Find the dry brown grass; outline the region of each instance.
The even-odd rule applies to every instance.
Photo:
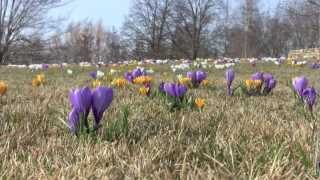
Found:
[[[313,127],[318,129],[319,123],[318,118],[320,114],[316,108],[315,119],[311,118],[296,107],[293,95],[285,83],[293,77],[299,75],[306,75],[314,86],[319,90],[319,78],[320,72],[306,68],[277,67],[272,65],[258,65],[258,69],[274,73],[280,82],[273,94],[266,97],[226,97],[224,82],[224,71],[212,70],[209,77],[215,88],[203,88],[189,91],[188,95],[205,98],[206,106],[202,112],[187,109],[170,113],[158,97],[152,99],[138,95],[134,87],[120,90],[116,89],[116,95],[111,107],[106,112],[103,121],[103,127],[95,138],[91,137],[79,139],[72,135],[61,121],[66,119],[70,108],[68,100],[68,92],[70,88],[88,84],[88,70],[74,69],[75,75],[71,77],[57,69],[51,69],[46,74],[49,83],[45,87],[34,88],[30,85],[33,73],[23,70],[0,68],[1,80],[5,80],[9,85],[9,91],[0,101],[0,169],[1,179],[69,179],[74,178],[147,179],[271,179],[316,178],[315,168],[316,150],[315,138],[317,133],[313,134]],[[107,141],[105,134],[108,126],[119,117],[124,106],[129,107],[129,133],[111,141]],[[237,74],[237,81],[250,75],[255,69],[242,65],[236,68]],[[162,79],[172,79],[173,73],[169,73]],[[167,67],[155,68],[158,73]],[[106,67],[103,71],[107,72]]]

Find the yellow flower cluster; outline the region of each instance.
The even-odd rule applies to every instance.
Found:
[[[146,87],[142,87],[139,89],[139,93],[142,95],[147,96],[149,94],[150,88]]]
[[[148,76],[142,76],[135,78],[133,81],[134,84],[138,84],[142,85],[151,83],[152,79],[152,77]]]
[[[112,86],[113,85],[120,88],[124,88],[128,83],[128,81],[126,79],[122,78],[116,78],[118,79],[114,79],[112,82]]]
[[[196,100],[195,98],[195,103],[198,108],[200,109],[204,108],[205,104],[205,100],[201,98],[197,98]]]
[[[93,81],[92,84],[93,88],[97,88],[97,87],[101,86],[102,82],[99,80],[97,79]]]
[[[191,81],[191,79],[187,77],[184,77],[179,79],[179,83],[185,85],[186,86],[190,85]]]
[[[262,85],[262,81],[260,80],[246,80],[245,83],[248,90],[258,90],[260,89]]]
[[[3,96],[7,91],[8,87],[6,83],[2,81],[0,81],[0,96]]]
[[[37,87],[45,84],[46,83],[45,76],[44,74],[39,74],[35,76],[36,77],[32,79],[32,86]]]

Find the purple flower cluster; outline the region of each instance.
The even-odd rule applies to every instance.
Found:
[[[132,72],[127,72],[124,74],[124,78],[128,81],[132,83],[134,79],[141,76],[145,76],[146,74],[147,73],[143,70],[139,68],[134,69]]]
[[[187,72],[187,77],[191,79],[191,83],[192,83],[194,87],[198,87],[201,83],[201,82],[207,78],[207,74],[205,72],[198,70],[199,71],[195,71]]]
[[[310,66],[311,69],[319,69],[320,68],[320,64],[318,63],[312,63]]]
[[[113,97],[113,91],[111,88],[103,87],[99,87],[92,91],[87,87],[81,89],[71,90],[69,96],[72,108],[72,110],[69,115],[69,126],[72,132],[77,133],[81,127],[81,120],[83,120],[83,125],[88,129],[89,127],[87,119],[91,108],[94,116],[94,128],[98,128],[104,112],[110,105],[112,101]]]
[[[256,73],[251,76],[251,80],[261,80],[263,83],[264,87],[263,92],[264,94],[268,94],[276,87],[277,83],[277,81],[271,73],[256,72]]]
[[[314,105],[316,104],[317,94],[316,89],[315,91],[314,87],[308,87],[308,85],[309,83],[307,78],[303,76],[301,76],[293,79],[292,83],[295,91],[302,100],[308,105],[310,111],[312,112],[313,110]]]

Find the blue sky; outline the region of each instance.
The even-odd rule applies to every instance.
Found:
[[[80,21],[86,19],[96,21],[102,20],[105,25],[110,28],[113,27],[120,28],[124,20],[126,15],[127,15],[131,4],[131,0],[74,0],[73,2],[64,7],[58,9],[53,12],[53,16],[63,17],[68,18],[68,21]],[[279,0],[261,0],[261,4],[267,9],[272,9],[276,5]],[[239,2],[239,0],[230,0],[235,2]]]

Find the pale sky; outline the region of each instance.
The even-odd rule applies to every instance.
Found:
[[[73,21],[80,21],[86,19],[96,21],[102,20],[105,25],[110,28],[114,26],[114,27],[119,28],[121,27],[126,15],[128,14],[131,3],[131,0],[74,0],[73,2],[64,7],[58,9],[54,11],[52,16],[64,17],[68,19],[68,22]],[[261,4],[263,5],[265,9],[272,9],[280,0],[261,0]],[[240,0],[230,0],[236,2],[242,1]]]

